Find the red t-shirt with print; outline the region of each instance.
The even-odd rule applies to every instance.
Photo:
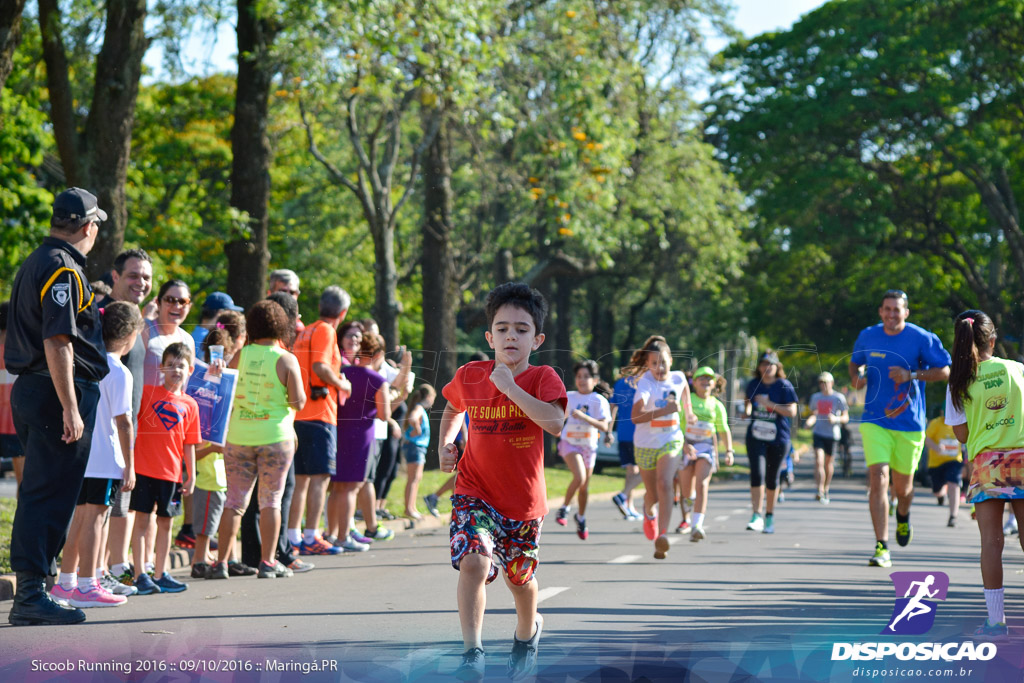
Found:
[[[182,478],[182,463],[185,445],[199,445],[202,441],[200,429],[198,405],[194,399],[186,394],[174,395],[163,386],[144,386],[138,424],[138,432],[135,443],[135,473],[162,480],[180,482]]]
[[[473,361],[459,369],[451,383],[444,387],[443,394],[454,411],[468,413],[468,442],[458,466],[455,493],[475,497],[488,503],[504,516],[515,520],[526,521],[542,517],[548,512],[544,467],[544,441],[542,428],[526,416],[516,404],[498,390],[490,380],[495,361]],[[563,411],[567,402],[566,388],[558,375],[550,366],[531,366],[514,378],[516,384],[532,396],[544,402],[557,402]]]

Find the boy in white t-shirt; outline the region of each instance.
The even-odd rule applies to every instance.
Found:
[[[607,433],[610,428],[610,408],[607,399],[594,391],[600,381],[598,365],[594,360],[585,360],[576,364],[574,368],[576,391],[567,392],[566,420],[561,433],[557,453],[563,458],[573,477],[567,488],[564,501],[557,514],[556,521],[560,526],[566,526],[572,499],[578,494],[579,513],[575,515],[578,537],[585,541],[589,536],[585,516],[588,499],[589,487],[595,464],[600,433]]]
[[[88,463],[78,502],[63,551],[60,576],[51,593],[56,599],[62,599],[79,608],[118,606],[127,601],[125,594],[133,593],[134,589],[120,584],[114,579],[101,581],[101,548],[105,546],[104,526],[115,488],[120,486],[123,491],[131,491],[135,483],[133,460],[133,431],[131,411],[133,378],[130,372],[120,361],[120,357],[132,348],[143,323],[138,307],[126,302],[114,302],[101,309],[103,339],[106,347],[109,372],[100,383],[100,394]]]

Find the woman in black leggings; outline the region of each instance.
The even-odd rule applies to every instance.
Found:
[[[748,426],[746,444],[750,464],[751,498],[753,513],[746,529],[770,534],[774,533],[774,508],[777,498],[781,467],[790,446],[790,420],[797,415],[797,395],[792,385],[785,377],[784,369],[776,353],[768,349],[761,355],[755,374],[746,387],[745,413],[751,420]],[[762,519],[761,510],[764,503],[766,513]],[[767,502],[765,494],[767,487]]]

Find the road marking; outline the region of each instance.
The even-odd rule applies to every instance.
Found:
[[[741,508],[739,509],[735,509],[731,510],[731,514],[740,514],[745,512],[748,510],[745,508]]]
[[[714,521],[718,522],[722,522],[726,521],[730,519],[730,515],[722,515],[714,517]]]
[[[610,564],[625,564],[634,562],[643,558],[639,555],[624,555],[613,559],[608,562]]]
[[[537,600],[538,603],[555,596],[565,591],[569,590],[569,587],[547,587],[538,591]]]

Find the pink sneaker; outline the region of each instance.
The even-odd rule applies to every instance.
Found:
[[[643,524],[643,530],[645,535],[648,540],[654,540],[658,535],[658,519],[657,514],[648,517],[645,513]]]
[[[86,592],[84,592],[77,588],[71,593],[72,597],[68,600],[72,606],[80,608],[105,607],[119,606],[127,602],[127,597],[113,594],[101,586],[97,585]]]
[[[77,588],[69,590],[65,589],[59,583],[54,585],[50,592],[50,596],[55,600],[60,601],[69,602],[77,589]]]

